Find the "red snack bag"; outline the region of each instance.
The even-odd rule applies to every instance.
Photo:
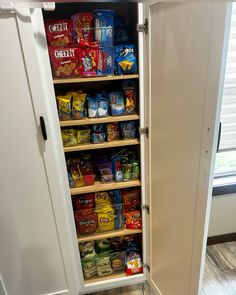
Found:
[[[97,76],[97,67],[98,63],[99,49],[98,42],[88,42],[84,40],[80,40],[79,45],[79,70],[80,76],[84,77],[88,77]]]
[[[141,198],[140,191],[139,189],[133,189],[129,190],[122,190],[121,193],[124,206],[124,212],[128,212],[128,211],[140,209],[141,202]]]
[[[77,226],[77,229],[79,234],[92,233],[96,232],[97,228],[97,223],[98,225],[97,219],[97,215],[92,209],[88,209],[88,210],[79,211],[75,212],[75,218]]]
[[[79,42],[80,39],[83,39],[91,42],[92,40],[93,42],[93,32],[92,28],[93,22],[93,14],[91,13],[77,13],[71,17],[73,21],[73,29],[75,33],[76,42]]]
[[[129,229],[142,229],[142,218],[141,211],[137,210],[133,211],[130,211],[125,213],[126,221],[126,228]]]
[[[78,211],[81,210],[94,208],[95,204],[95,193],[87,193],[89,194],[80,195],[74,198],[73,197],[72,203],[73,201],[73,207],[74,211]]]
[[[72,34],[73,24],[72,20],[68,19],[54,19],[52,20],[46,20],[45,23],[45,29],[47,38],[48,46],[67,46],[71,44],[72,44]]]
[[[76,47],[49,47],[49,54],[51,62],[53,73],[54,76],[58,78],[66,77],[77,76],[79,75],[78,62],[78,48]]]

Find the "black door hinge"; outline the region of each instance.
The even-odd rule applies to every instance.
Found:
[[[145,263],[144,265],[143,263],[143,268],[147,268],[148,272],[150,272],[150,266],[149,265]]]
[[[142,204],[141,208],[142,210],[146,210],[146,211],[149,216],[150,210],[149,209],[149,205],[143,204]]]
[[[139,128],[140,135],[143,135],[143,133],[146,137],[147,139],[149,136],[149,127],[144,127],[146,128]]]
[[[148,20],[149,19],[145,18],[145,22],[142,24],[137,24],[137,30],[138,32],[142,32],[146,34],[148,34]]]

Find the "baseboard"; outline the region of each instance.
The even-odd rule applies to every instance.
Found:
[[[211,245],[223,243],[228,242],[236,241],[236,232],[234,233],[232,233],[221,235],[210,237],[208,237],[207,244],[207,245]]]

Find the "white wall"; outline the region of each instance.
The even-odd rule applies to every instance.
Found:
[[[226,234],[236,232],[236,192],[235,194],[231,194],[220,196],[214,197],[212,201],[211,212],[209,231],[208,235],[209,237]]]

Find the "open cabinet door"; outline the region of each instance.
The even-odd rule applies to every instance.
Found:
[[[222,66],[222,58],[225,30],[227,3],[159,3],[155,1],[146,1],[146,13],[149,23],[149,29],[147,37],[148,49],[148,75],[146,89],[149,105],[150,121],[149,119],[150,135],[149,159],[150,163],[150,279],[153,289],[163,295],[198,295],[204,262],[205,249],[211,194],[211,185],[213,161],[216,148],[215,142],[217,125],[219,118],[219,88]]]

